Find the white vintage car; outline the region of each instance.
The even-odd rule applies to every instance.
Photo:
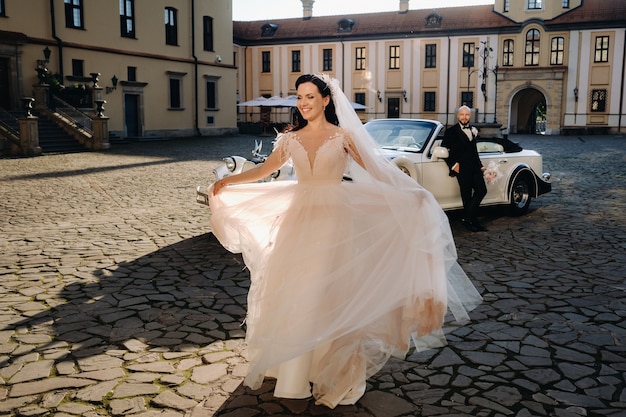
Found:
[[[426,119],[378,119],[366,123],[365,127],[381,148],[386,157],[390,158],[400,169],[430,191],[444,210],[461,209],[462,205],[458,184],[455,178],[448,175],[449,169],[444,160],[448,155],[448,150],[440,146],[443,126],[440,122]],[[524,150],[513,142],[500,138],[482,138],[478,136],[477,145],[483,165],[487,168],[485,175],[488,192],[481,205],[509,205],[512,215],[521,215],[527,211],[532,199],[551,191],[550,174],[542,173],[542,157],[537,151]],[[231,156],[224,159],[224,164],[218,167],[214,173],[217,178],[240,173],[264,161],[266,156],[261,153],[261,143],[257,142],[252,153],[253,158],[249,159],[239,156]],[[296,176],[292,165],[288,163],[263,181],[288,180],[295,180]],[[196,202],[208,205],[208,194],[198,186]],[[349,171],[346,175],[346,180],[350,179]]]
[[[448,150],[440,146],[442,135],[443,125],[437,121],[422,119],[378,119],[366,123],[365,127],[387,156],[404,172],[430,191],[444,210],[461,209],[462,203],[457,180],[449,175],[449,169],[444,160],[448,155]],[[527,211],[532,199],[551,191],[550,174],[542,172],[542,156],[536,151],[523,149],[509,140],[500,138],[482,138],[478,136],[477,146],[483,166],[487,168],[485,175],[488,192],[481,205],[509,205],[512,215],[521,215]]]

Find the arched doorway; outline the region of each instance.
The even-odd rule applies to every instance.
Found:
[[[515,93],[511,100],[509,123],[510,133],[541,134],[545,134],[546,130],[547,109],[546,98],[542,92],[532,87],[527,87]]]

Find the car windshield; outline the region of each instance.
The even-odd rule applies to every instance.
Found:
[[[381,148],[417,152],[421,151],[437,124],[426,121],[394,120],[375,120],[365,124],[366,129]]]

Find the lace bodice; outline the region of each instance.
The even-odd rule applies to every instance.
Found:
[[[291,158],[294,165],[299,183],[339,183],[342,179],[348,159],[348,148],[346,138],[342,132],[338,132],[326,139],[322,145],[314,151],[314,154],[309,154],[301,142],[296,132],[286,133],[274,151],[284,152],[286,158]]]

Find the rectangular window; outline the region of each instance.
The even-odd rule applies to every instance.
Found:
[[[120,0],[120,22],[121,36],[129,38],[135,38],[135,32],[134,9],[134,0]]]
[[[366,95],[364,92],[356,92],[354,96],[354,101],[359,104],[365,105]]]
[[[165,10],[165,22],[166,44],[169,45],[174,45],[174,46],[178,45],[177,38],[177,10],[173,8],[167,7]]]
[[[333,66],[332,57],[332,49],[323,49],[323,66],[322,70],[325,71],[332,71]]]
[[[509,12],[510,7],[509,0],[504,0],[504,3],[503,12]]]
[[[84,76],[84,60],[72,59],[72,75],[75,76],[80,77]]]
[[[299,50],[293,50],[291,54],[291,71],[297,73],[301,72],[301,51]]]
[[[389,64],[388,68],[391,69],[400,69],[400,46],[396,45],[393,45],[389,47]]]
[[[131,66],[127,67],[127,80],[130,81],[137,81],[137,67],[136,67]]]
[[[540,32],[536,29],[532,29],[527,32],[526,36],[525,51],[525,66],[539,66],[540,44]]]
[[[434,112],[436,108],[436,93],[434,92],[425,92],[424,95],[424,111],[427,112]]]
[[[475,43],[471,42],[469,43],[463,43],[463,48],[462,67],[467,68],[474,67],[475,53]]]
[[[206,108],[210,110],[217,110],[217,80],[213,79],[207,79],[206,84]]]
[[[551,43],[551,56],[550,61],[551,65],[563,65],[564,61],[564,37],[553,37]]]
[[[6,16],[5,3],[5,1],[4,0],[0,0],[0,16]]]
[[[591,112],[606,112],[607,89],[593,89],[591,97]]]
[[[213,18],[209,16],[203,16],[203,47],[204,51],[214,51],[214,47]]]
[[[461,101],[462,105],[465,105],[471,108],[475,107],[473,101],[474,95],[472,91],[464,91],[466,92],[461,92]]]
[[[169,82],[169,99],[170,97],[169,108],[172,109],[182,109],[182,79],[178,77],[170,77]]]
[[[263,73],[267,73],[271,72],[271,56],[270,51],[262,51],[262,71]]]
[[[83,9],[82,0],[64,0],[65,6],[65,12],[66,28],[72,28],[83,29]]]
[[[542,5],[543,1],[541,0],[527,0],[527,9],[530,10],[540,10],[544,7]]]
[[[609,52],[609,36],[596,36],[595,47],[594,62],[608,62]]]
[[[355,70],[366,70],[366,66],[365,47],[356,47],[355,50]]]
[[[514,40],[510,39],[508,39],[503,41],[503,66],[513,66],[514,48]]]
[[[425,46],[425,68],[436,68],[437,61],[436,50],[436,44],[428,44],[426,45]]]
[[[569,0],[562,0],[562,7],[565,8],[569,8],[569,2],[570,4]]]

